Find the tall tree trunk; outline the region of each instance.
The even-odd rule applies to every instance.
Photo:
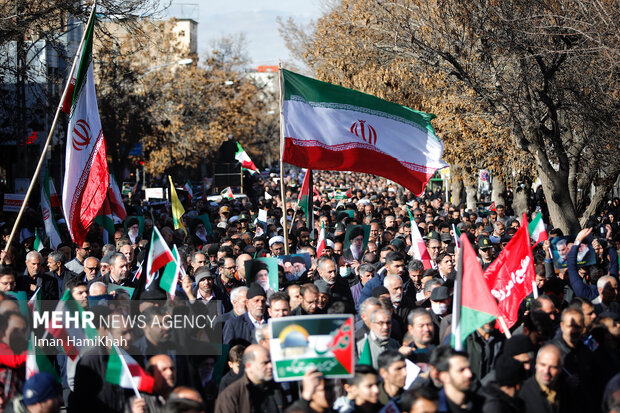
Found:
[[[467,209],[473,211],[477,211],[477,204],[476,206],[477,199],[477,189],[475,185],[473,184],[469,184],[465,186],[466,196],[466,201]]]
[[[464,189],[462,178],[462,174],[461,169],[457,166],[451,165],[451,192],[452,204],[458,207],[463,201],[463,187]]]
[[[606,196],[610,193],[612,188],[619,176],[619,171],[615,170],[610,172],[604,179],[599,180],[595,193],[583,214],[580,220],[581,226],[585,226],[589,218],[595,215],[599,206]]]
[[[491,200],[497,204],[495,205],[505,205],[505,201],[504,197],[505,187],[504,181],[499,177],[494,174],[492,178],[492,189]]]
[[[576,212],[569,193],[567,189],[568,183],[561,184],[561,180],[547,175],[541,168],[538,168],[539,176],[541,180],[546,197],[550,218],[554,227],[559,228],[566,234],[575,234],[581,229]]]
[[[527,192],[522,188],[519,187],[515,190],[512,204],[512,208],[514,213],[515,218],[519,219],[522,217],[523,213],[527,214],[528,210],[527,200]]]

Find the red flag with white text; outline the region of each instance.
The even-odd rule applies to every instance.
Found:
[[[500,313],[509,328],[516,323],[520,304],[533,290],[533,281],[535,281],[535,272],[533,255],[530,245],[530,237],[526,217],[524,216],[522,225],[499,255],[484,272],[486,282],[492,294],[498,301]]]

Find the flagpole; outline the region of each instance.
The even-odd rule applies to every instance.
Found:
[[[285,197],[284,175],[283,170],[284,170],[283,155],[284,141],[283,118],[283,85],[282,66],[280,61],[279,66],[279,90],[280,112],[280,177],[281,197],[283,216],[283,221],[284,249],[285,255],[289,254],[288,230],[287,221],[287,215]]]
[[[72,79],[71,78],[80,55],[77,52],[69,73],[70,75],[68,80],[66,83],[50,129],[38,163],[21,207],[4,250],[7,253],[20,222],[26,206],[38,177],[48,148],[64,102]],[[86,25],[87,28],[94,16],[97,3],[97,0],[94,0],[90,15]],[[87,30],[84,30],[82,37],[77,50],[80,51],[86,38]],[[4,256],[0,261],[4,262]]]

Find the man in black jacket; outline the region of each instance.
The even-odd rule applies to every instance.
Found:
[[[235,318],[224,325],[223,334],[223,342],[233,344],[248,344],[256,342],[254,334],[256,328],[266,323],[265,315],[266,299],[266,293],[259,284],[253,283],[248,290],[247,295],[247,312],[241,316]]]
[[[58,300],[59,298],[58,283],[56,279],[48,274],[42,272],[43,259],[40,253],[36,251],[30,251],[26,256],[26,270],[23,275],[22,275],[17,278],[16,289],[18,291],[25,291],[30,299],[36,290],[40,288],[42,300]]]
[[[540,349],[537,356],[535,370],[535,375],[525,381],[519,393],[519,398],[523,400],[526,412],[533,413],[574,412],[579,412],[586,411],[582,408],[582,404],[574,388],[570,388],[562,376],[562,357],[561,352],[554,344],[547,344]]]

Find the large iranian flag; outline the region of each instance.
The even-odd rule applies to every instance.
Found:
[[[249,156],[238,142],[236,144],[237,148],[235,154],[235,159],[241,164],[243,168],[247,170],[252,174],[259,172],[258,168],[255,165],[251,160]]]
[[[436,170],[448,166],[441,159],[444,144],[438,139],[430,122],[434,115],[417,111],[356,91],[323,82],[282,69],[283,97],[282,114],[284,146],[283,151],[283,162],[312,169],[364,172],[384,177],[399,183],[419,196]]]
[[[535,245],[548,239],[548,237],[545,226],[543,219],[540,210],[536,216],[529,225],[528,230],[529,228],[530,238],[535,247]]]
[[[88,24],[82,49],[78,51],[76,66],[71,78],[73,85],[73,93],[67,95],[64,107],[70,110],[67,134],[65,169],[62,202],[67,225],[73,241],[79,244],[83,242],[94,219],[100,210],[108,192],[109,176],[106,155],[106,147],[98,111],[93,72],[92,51],[95,19],[93,12]]]
[[[41,183],[41,208],[44,222],[45,230],[50,242],[50,247],[55,250],[62,241],[52,210],[53,205],[52,194],[56,193],[53,183],[46,168],[43,174],[43,177]]]
[[[451,346],[458,350],[463,350],[464,340],[479,327],[497,318],[500,314],[498,306],[486,283],[481,266],[473,249],[466,235],[461,235],[461,249],[453,297],[453,307],[451,331]]]

